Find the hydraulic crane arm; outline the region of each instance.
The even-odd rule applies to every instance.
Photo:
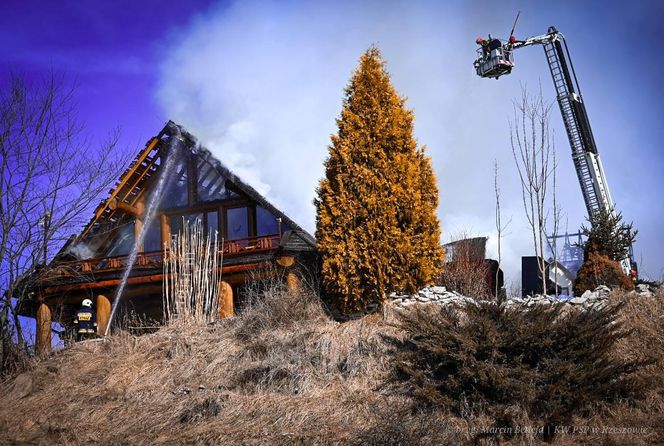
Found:
[[[539,36],[531,37],[523,41],[517,41],[510,46],[514,49],[539,44],[544,44],[550,42],[556,38],[556,35],[561,35],[557,31],[551,34],[546,34]]]

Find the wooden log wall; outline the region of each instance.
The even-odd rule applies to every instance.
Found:
[[[290,294],[296,294],[300,292],[301,286],[301,282],[299,277],[294,271],[290,270],[287,274],[287,288]]]

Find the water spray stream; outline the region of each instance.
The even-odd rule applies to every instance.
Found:
[[[147,205],[142,227],[127,261],[127,265],[115,295],[109,319],[104,333],[104,337],[108,336],[112,322],[123,292],[132,269],[137,259],[139,249],[142,245],[148,229],[155,215],[160,203],[162,195],[176,163],[178,145],[182,143],[183,139],[177,126],[171,126],[171,132],[169,148],[165,161],[161,167],[161,173],[157,181],[156,185]]]

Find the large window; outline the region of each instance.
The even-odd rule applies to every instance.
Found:
[[[274,215],[264,208],[260,206],[256,206],[256,235],[261,236],[279,234],[279,223],[277,219]]]
[[[115,237],[113,241],[110,245],[107,251],[107,256],[109,257],[125,255],[129,254],[133,248],[134,244],[134,222],[133,220],[121,226],[117,229]]]
[[[191,213],[189,214],[181,214],[170,216],[169,221],[170,225],[170,232],[172,235],[176,235],[180,233],[184,229],[185,224],[191,229],[194,224],[199,220],[203,224],[204,214],[202,213]]]
[[[143,252],[149,252],[162,250],[161,229],[160,222],[159,218],[153,218],[149,226],[143,229],[146,231],[143,242]]]
[[[206,213],[206,224],[207,232],[210,236],[214,236],[215,234],[219,235],[219,222],[218,213],[215,209],[215,211],[211,211]]]
[[[200,222],[202,229],[206,235],[214,236],[219,230],[219,226],[218,211],[216,210],[185,214],[170,215],[169,220],[170,231],[171,235],[175,235],[182,231],[182,230],[186,221],[190,229],[197,221]]]
[[[226,210],[227,236],[227,240],[233,240],[247,238],[249,235],[248,208],[244,207],[240,207],[236,208],[230,208]]]

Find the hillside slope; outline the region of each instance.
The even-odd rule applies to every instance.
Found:
[[[110,445],[165,444],[464,444],[479,440],[479,444],[495,444],[491,435],[478,437],[477,433],[496,422],[478,412],[457,418],[437,408],[427,409],[393,383],[391,346],[385,337],[403,336],[391,323],[393,315],[374,315],[341,324],[329,319],[316,298],[275,291],[240,316],[207,326],[173,325],[144,336],[117,335],[106,342],[84,342],[37,362],[30,370],[0,385],[0,444],[101,444]],[[600,408],[592,419],[578,420],[579,425],[624,426],[645,426],[648,434],[629,437],[631,444],[654,444],[663,439],[656,424],[664,420],[664,399],[661,384],[644,403]],[[644,303],[629,300],[624,315],[638,330],[620,345],[619,354],[630,355],[646,345],[664,354],[661,320],[664,315],[664,292]],[[553,444],[577,444],[625,440],[625,436],[571,436],[556,436]],[[534,435],[529,434],[508,439],[511,444],[533,444]],[[538,423],[517,414],[522,425]]]

